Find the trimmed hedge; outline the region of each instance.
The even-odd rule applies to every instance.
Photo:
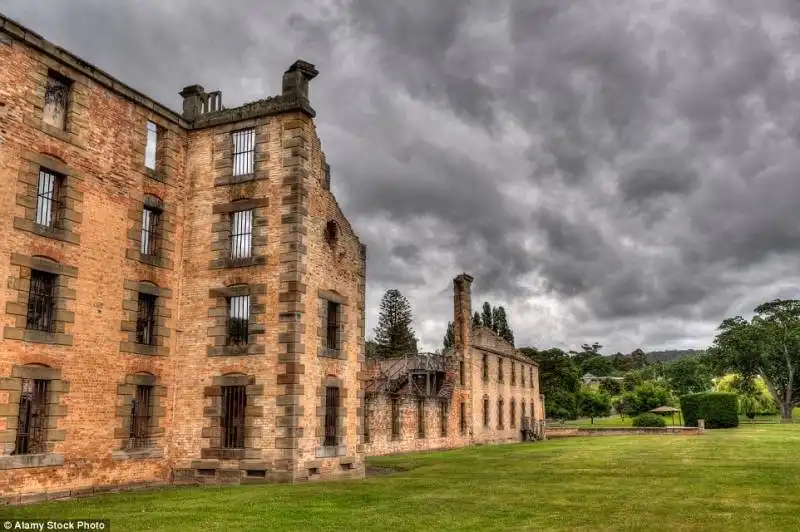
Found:
[[[666,427],[666,423],[664,419],[660,416],[653,413],[644,413],[634,418],[632,423],[634,427]]]
[[[696,427],[698,419],[705,419],[705,428],[726,428],[737,427],[739,424],[737,395],[733,393],[715,392],[708,392],[686,395],[681,398],[681,408],[685,426],[690,427]]]

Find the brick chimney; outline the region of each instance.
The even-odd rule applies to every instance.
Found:
[[[183,117],[188,120],[191,121],[201,114],[205,101],[206,94],[203,87],[200,85],[192,85],[186,87],[179,93],[183,98]]]
[[[454,329],[455,337],[454,346],[457,353],[463,353],[466,357],[471,343],[471,326],[472,322],[471,299],[471,285],[473,281],[473,277],[464,272],[453,279],[454,289]]]
[[[317,76],[319,72],[314,65],[302,60],[296,60],[283,75],[282,93],[285,97],[292,95],[307,99],[309,94],[308,88],[309,82]]]

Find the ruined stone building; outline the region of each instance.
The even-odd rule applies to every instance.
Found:
[[[472,325],[471,300],[472,277],[462,274],[454,279],[454,347],[441,353],[422,353],[387,359],[368,360],[366,372],[369,377],[365,385],[365,400],[363,428],[366,455],[378,455],[417,450],[458,447],[474,444],[500,443],[542,438],[545,434],[543,397],[540,393],[538,368],[535,362],[518,352],[512,345],[489,329]]]
[[[182,114],[172,111],[16,23],[0,15],[0,274],[4,286],[0,291],[0,499],[20,502],[151,483],[188,482],[263,482],[363,476],[360,418],[364,325],[365,251],[330,191],[330,172],[316,134],[308,89],[318,70],[299,60],[284,73],[281,94],[232,109],[223,108],[220,94],[195,85],[184,88]]]

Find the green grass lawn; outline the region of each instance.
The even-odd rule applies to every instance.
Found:
[[[800,525],[800,462],[796,458],[800,442],[800,426],[775,424],[712,431],[700,436],[622,436],[571,438],[532,443],[467,448],[453,451],[373,458],[369,464],[403,470],[358,481],[289,485],[178,488],[131,494],[117,494],[24,507],[0,507],[4,518],[110,518],[112,531],[155,530],[165,531],[326,530],[459,530],[649,530],[713,531],[718,530],[797,530]]]

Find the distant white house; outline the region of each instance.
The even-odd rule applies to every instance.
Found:
[[[585,373],[582,378],[584,385],[589,386],[595,384],[600,384],[604,380],[609,380],[622,382],[624,380],[623,377],[612,377],[608,376],[602,377],[596,376],[590,373]]]

